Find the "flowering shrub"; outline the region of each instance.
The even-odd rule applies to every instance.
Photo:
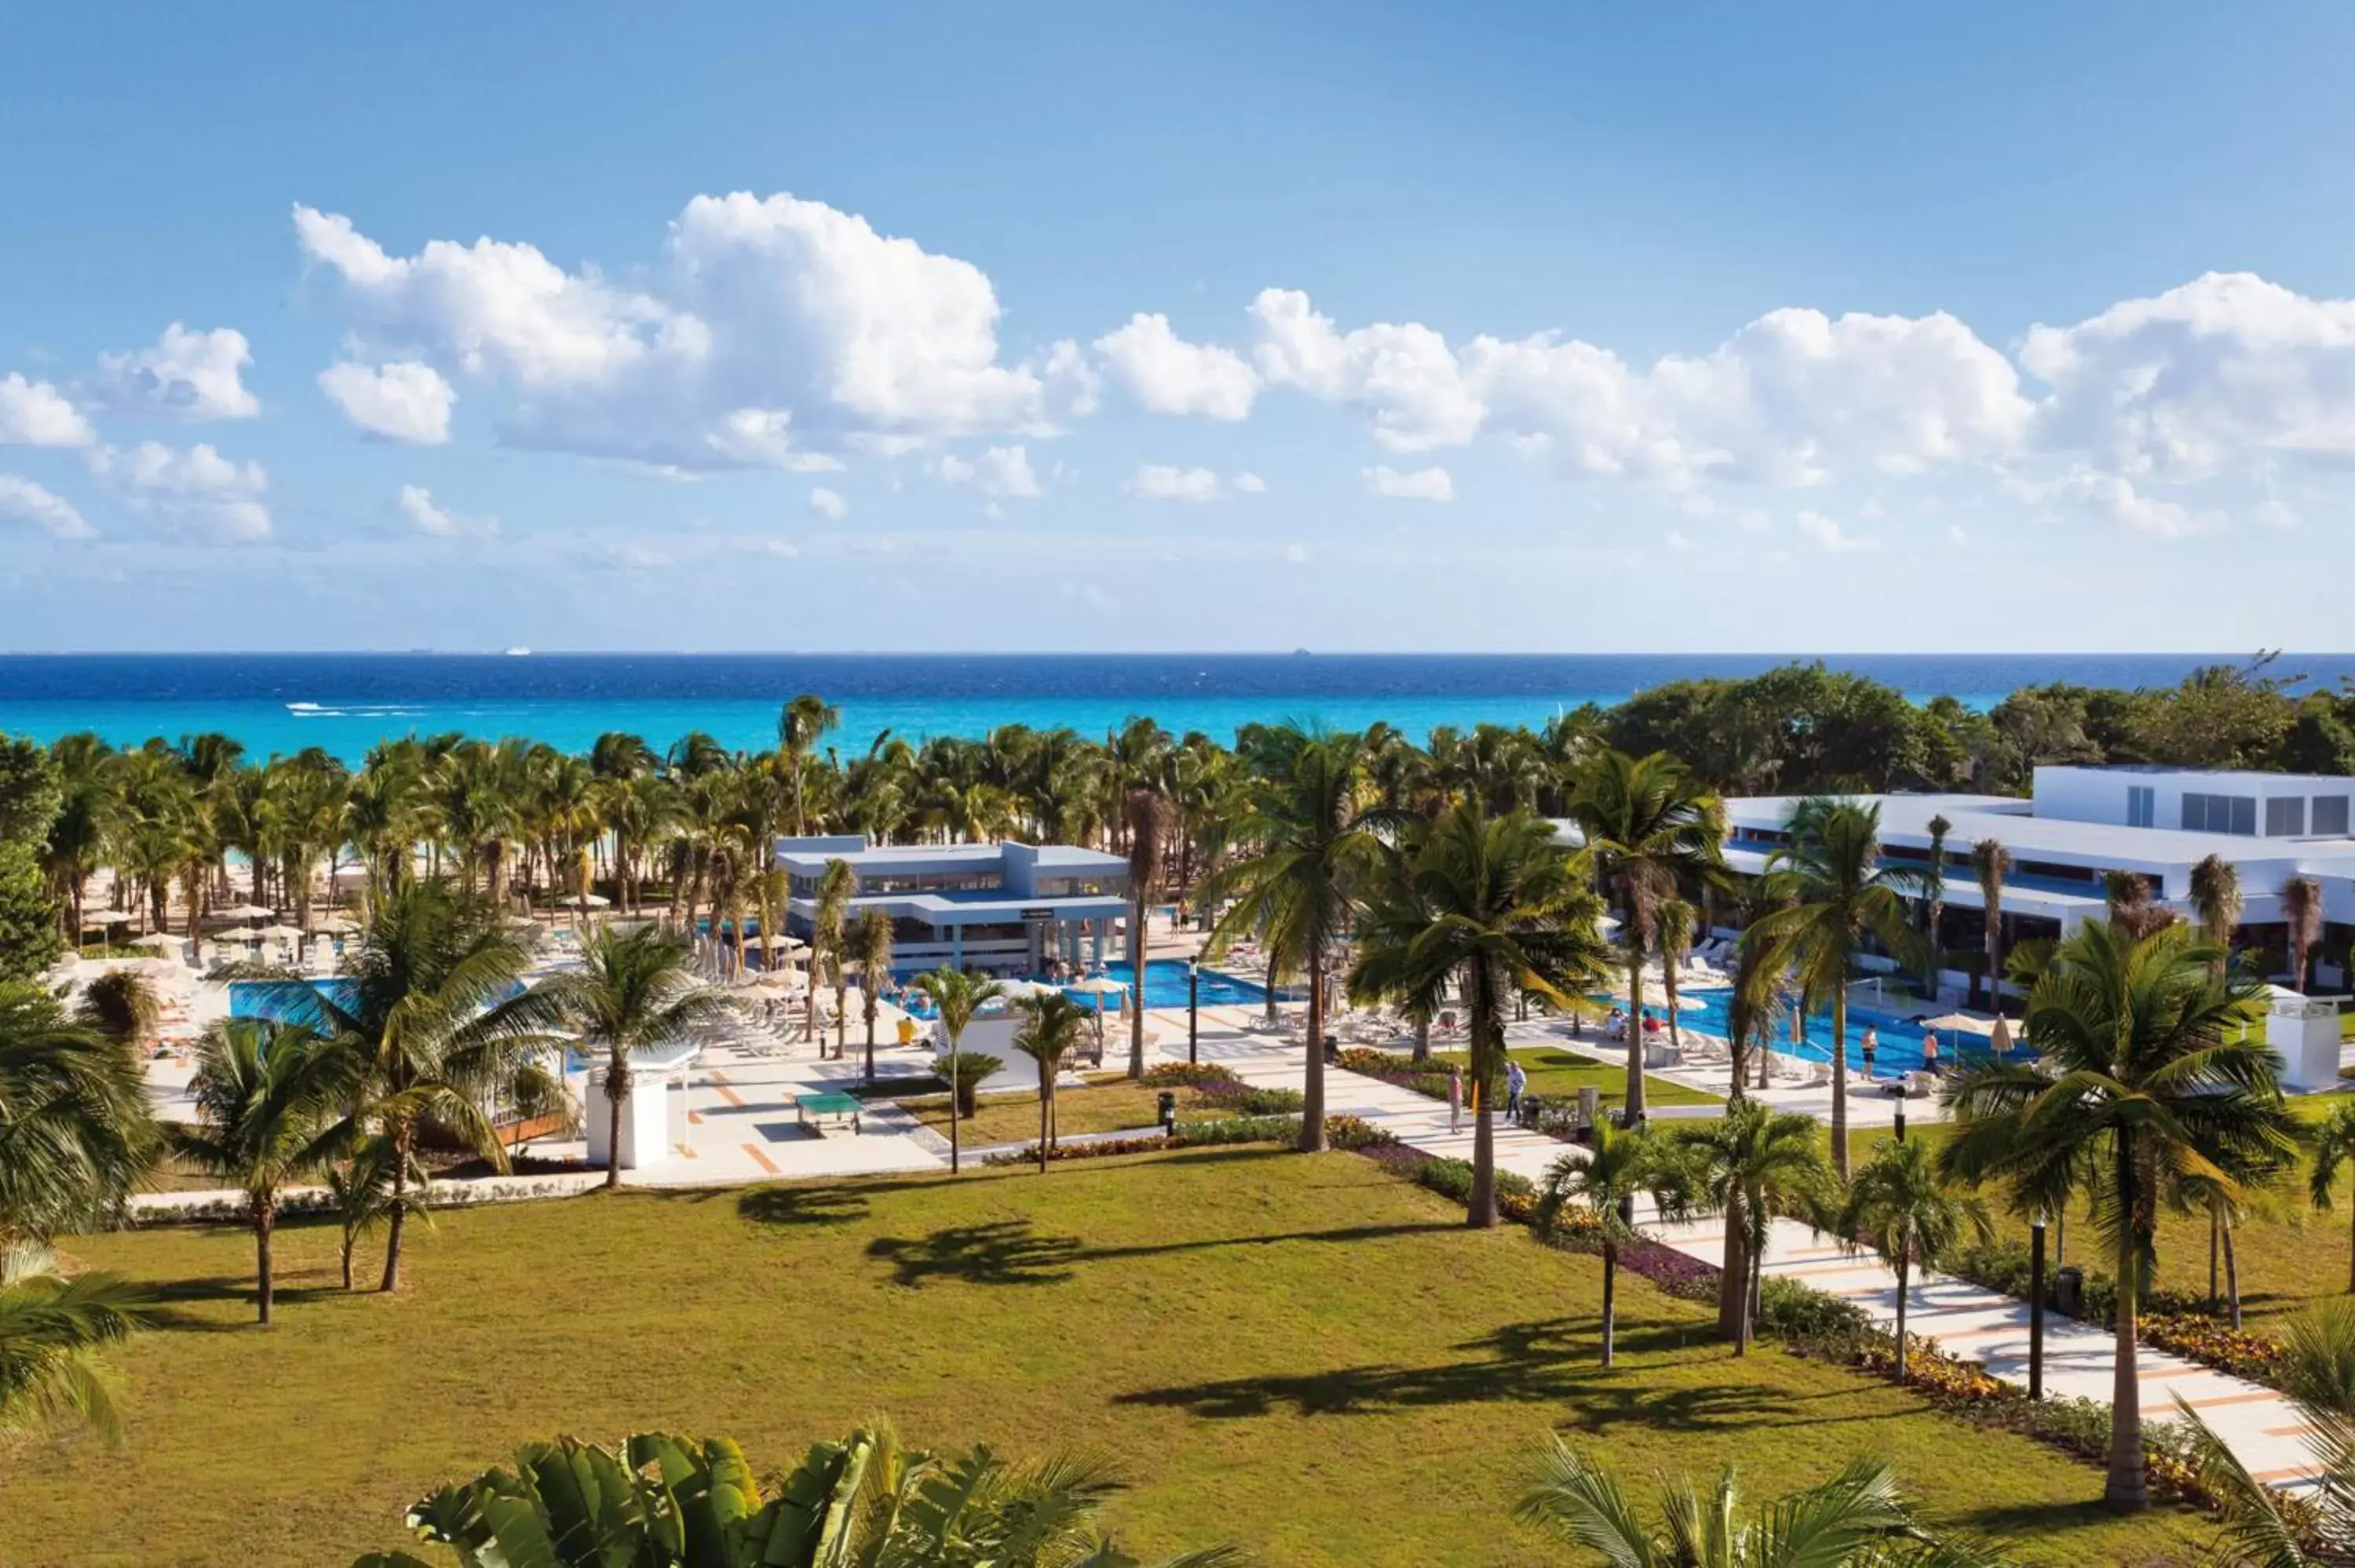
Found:
[[[1343,1115],[1327,1118],[1326,1128],[1328,1143],[1336,1150],[1369,1153],[1384,1145],[1404,1148],[1391,1132],[1355,1116]]]
[[[1239,1084],[1240,1080],[1232,1071],[1216,1064],[1164,1063],[1154,1065],[1146,1072],[1141,1081],[1145,1086],[1157,1088],[1178,1087],[1206,1088],[1215,1085]]]
[[[1230,1078],[1223,1081],[1215,1081],[1197,1086],[1196,1099],[1201,1105],[1231,1109],[1241,1116],[1298,1115],[1305,1107],[1305,1096],[1299,1091],[1284,1088],[1257,1087]]]
[[[1417,1064],[1410,1057],[1361,1047],[1349,1047],[1339,1052],[1336,1060],[1342,1068],[1432,1097],[1445,1100],[1449,1092],[1449,1075],[1428,1063]]]
[[[2232,1328],[2226,1323],[2201,1314],[2156,1313],[2140,1319],[2138,1326],[2142,1340],[2156,1349],[2174,1353],[2224,1372],[2268,1384],[2277,1379],[2285,1352],[2281,1341],[2270,1335]]]

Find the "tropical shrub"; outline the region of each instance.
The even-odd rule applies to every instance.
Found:
[[[1344,1115],[1327,1118],[1327,1140],[1332,1148],[1347,1151],[1364,1152],[1387,1145],[1400,1145],[1394,1134],[1354,1116]]]
[[[1150,1067],[1138,1081],[1147,1087],[1160,1088],[1187,1087],[1201,1088],[1222,1084],[1238,1084],[1241,1081],[1231,1070],[1216,1064],[1162,1063]]]
[[[955,1057],[953,1086],[956,1099],[957,1115],[962,1119],[969,1119],[976,1114],[978,1086],[986,1079],[1002,1069],[1006,1064],[1001,1058],[980,1052],[959,1052]],[[951,1058],[944,1051],[935,1059],[935,1074],[944,1082],[951,1082]]]
[[[454,1548],[461,1568],[498,1568],[525,1563],[629,1564],[635,1568],[815,1568],[819,1564],[988,1563],[1006,1568],[1060,1568],[1082,1563],[1129,1562],[1096,1535],[1093,1517],[1120,1485],[1102,1462],[1065,1457],[1015,1465],[979,1446],[959,1458],[904,1449],[888,1426],[815,1445],[794,1470],[765,1487],[733,1440],[641,1433],[613,1449],[568,1437],[522,1446],[512,1470],[497,1467],[430,1493],[410,1508],[405,1520],[421,1540]],[[354,1568],[431,1568],[424,1559],[395,1551],[363,1555]],[[1187,1560],[1207,1565],[1238,1563],[1236,1553],[1221,1548]]]

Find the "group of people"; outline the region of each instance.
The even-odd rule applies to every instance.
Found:
[[[1880,1043],[1876,1027],[1868,1024],[1863,1033],[1859,1044],[1864,1076],[1870,1081],[1875,1075],[1875,1064]],[[1934,1030],[1925,1029],[1922,1040],[1923,1071],[1934,1075],[1940,1071],[1940,1042]]]
[[[1528,1075],[1518,1061],[1508,1057],[1505,1084],[1507,1096],[1506,1115],[1508,1120],[1516,1119],[1528,1085]],[[1460,1132],[1465,1103],[1464,1073],[1461,1065],[1451,1065],[1448,1099],[1451,1133]]]
[[[1624,1008],[1614,1004],[1605,1022],[1605,1039],[1617,1041],[1625,1039],[1630,1026],[1630,1017]],[[1647,1037],[1662,1033],[1667,1026],[1646,1008],[1642,1014],[1641,1031]]]

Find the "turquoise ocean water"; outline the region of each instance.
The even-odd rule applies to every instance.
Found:
[[[262,757],[316,746],[353,762],[380,739],[408,734],[519,735],[581,750],[604,730],[633,730],[660,747],[692,728],[709,732],[732,749],[773,745],[779,705],[795,693],[815,692],[842,706],[842,727],[828,742],[848,755],[880,735],[975,736],[1011,722],[1100,736],[1136,714],[1228,742],[1242,723],[1297,719],[1352,729],[1385,720],[1420,737],[1434,726],[1495,722],[1535,726],[1584,701],[1610,703],[1668,680],[1754,674],[1795,656],[1751,655],[123,655],[0,656],[0,731],[45,738],[88,729],[118,745],[219,730]],[[1821,656],[1828,664],[1874,676],[1920,698],[1944,693],[1984,707],[2019,685],[2057,681],[2120,686],[2173,683],[2191,668],[2237,655],[1991,655]],[[2286,655],[2275,669],[2333,686],[2355,674],[2355,654]]]

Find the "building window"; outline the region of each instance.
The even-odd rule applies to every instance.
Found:
[[[2187,831],[2255,836],[2255,798],[2186,792],[2182,799],[2182,828]]]
[[[2130,786],[2127,789],[2127,825],[2131,827],[2151,827],[2155,825],[2155,788],[2147,786]]]
[[[2265,836],[2302,836],[2305,831],[2305,800],[2303,797],[2268,798],[2265,802]]]
[[[2349,798],[2345,796],[2318,796],[2312,800],[2311,832],[2317,835],[2345,835],[2350,829]]]

